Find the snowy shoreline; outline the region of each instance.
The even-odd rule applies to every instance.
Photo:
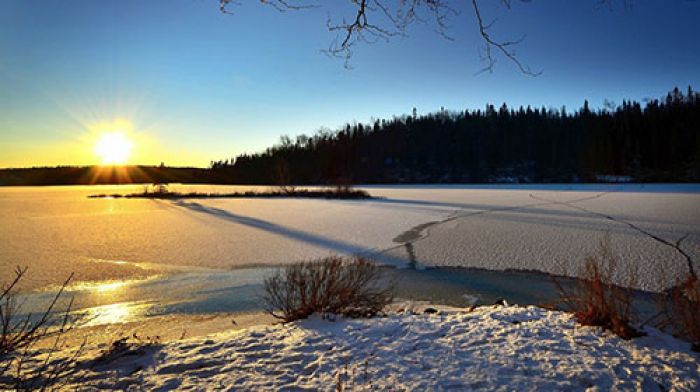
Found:
[[[196,338],[179,340],[143,347],[139,354],[119,357],[86,371],[79,381],[82,387],[114,389],[181,390],[335,390],[340,386],[346,390],[562,390],[607,390],[613,388],[628,390],[667,390],[690,391],[700,388],[700,355],[690,351],[690,345],[654,329],[646,328],[647,336],[627,341],[593,327],[581,327],[570,314],[536,307],[492,306],[469,309],[431,306],[435,311],[426,312],[426,304],[404,304],[385,316],[368,319],[347,319],[317,316],[288,324],[262,325]]]

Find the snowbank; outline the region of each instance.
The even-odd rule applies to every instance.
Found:
[[[105,388],[156,390],[186,389],[197,390],[335,390],[340,385],[346,390],[360,389],[379,390],[577,390],[601,389],[642,390],[698,390],[700,386],[699,355],[690,352],[687,344],[650,328],[647,337],[625,341],[592,328],[578,326],[569,314],[532,307],[482,307],[470,312],[462,309],[440,309],[432,314],[404,310],[380,318],[331,320],[318,317],[285,325],[261,326],[194,339],[176,341],[91,369],[82,386]]]

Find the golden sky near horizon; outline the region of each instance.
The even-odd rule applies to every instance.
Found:
[[[122,117],[107,121],[102,121],[81,125],[81,130],[69,132],[70,136],[63,140],[52,140],[42,143],[15,143],[12,148],[0,145],[0,168],[5,167],[57,166],[62,165],[80,166],[87,165],[157,165],[163,163],[173,162],[173,166],[201,166],[206,157],[191,151],[169,147],[169,143],[158,139],[152,129],[139,129],[129,120]]]

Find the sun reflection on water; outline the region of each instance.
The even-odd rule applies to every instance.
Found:
[[[130,301],[134,296],[130,291],[135,284],[145,281],[143,279],[128,280],[90,281],[79,282],[71,286],[69,290],[89,299],[89,302],[97,306],[86,307],[77,312],[83,326],[92,326],[110,324],[126,323],[139,320],[147,315],[153,304],[146,301]]]
[[[104,305],[85,309],[85,326],[91,326],[108,324],[125,323],[137,320],[146,315],[147,311],[151,306],[151,304],[135,301],[126,302]]]
[[[103,293],[116,291],[122,288],[128,284],[128,282],[122,281],[114,281],[116,282],[105,283],[95,286],[94,290],[99,293]]]
[[[109,294],[113,296],[118,296],[126,294],[130,288],[140,284],[155,280],[162,276],[159,274],[153,274],[149,276],[141,278],[117,280],[87,281],[79,281],[70,285],[66,289],[67,292],[82,292],[92,294]],[[109,261],[113,264],[129,264],[131,263],[120,261]],[[49,291],[53,291],[57,288],[53,285]],[[138,267],[142,269],[147,269],[140,266]]]
[[[70,286],[70,291],[85,291],[100,294],[108,293],[117,294],[133,282],[134,281],[123,280],[118,281],[112,281],[90,282],[91,281],[80,282]]]

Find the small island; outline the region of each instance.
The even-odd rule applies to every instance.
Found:
[[[99,194],[89,195],[88,198],[124,198],[173,199],[194,198],[198,199],[207,198],[300,198],[327,199],[368,199],[375,198],[366,191],[346,186],[342,186],[318,189],[311,189],[303,188],[299,189],[292,187],[282,187],[279,189],[272,189],[268,191],[253,191],[222,193],[190,192],[177,192],[168,190],[168,188],[162,184],[155,184],[153,190],[147,188],[142,192],[123,194],[116,193],[112,194]]]

